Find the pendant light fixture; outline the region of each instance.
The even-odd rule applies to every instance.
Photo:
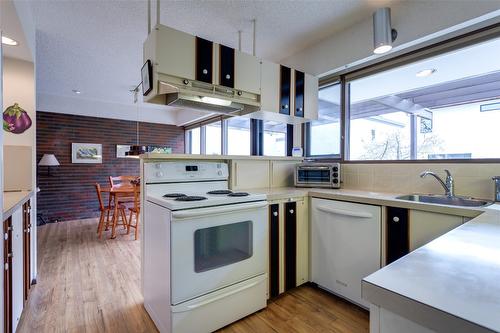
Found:
[[[124,154],[128,157],[132,157],[136,158],[140,157],[138,156],[147,152],[147,147],[139,144],[139,114],[138,97],[137,97],[140,85],[133,90],[132,90],[134,94],[134,102],[136,105],[137,114],[136,125],[136,144],[130,146],[130,150]]]
[[[390,8],[386,7],[377,9],[373,14],[373,36],[374,48],[373,52],[376,54],[382,54],[387,52],[392,49],[392,43],[396,40],[397,36],[397,31],[391,27],[391,12]]]

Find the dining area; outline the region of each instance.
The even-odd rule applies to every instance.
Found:
[[[133,229],[134,240],[139,240],[140,212],[140,176],[121,175],[119,176],[109,176],[107,184],[94,183],[97,199],[99,215],[96,230],[97,238],[102,239],[104,237],[112,239],[116,239],[118,234],[126,236],[130,235]]]

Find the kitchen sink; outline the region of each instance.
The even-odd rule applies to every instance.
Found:
[[[410,194],[396,197],[396,199],[418,202],[437,204],[458,206],[471,207],[484,207],[493,204],[493,202],[485,200],[468,197],[457,196],[435,195]]]

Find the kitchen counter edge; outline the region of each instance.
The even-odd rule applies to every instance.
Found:
[[[24,191],[3,192],[3,221],[7,219],[12,216],[12,214],[32,197],[34,192],[33,190],[29,191],[30,190],[22,190]]]

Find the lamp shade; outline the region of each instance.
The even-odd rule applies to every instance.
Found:
[[[39,163],[37,164],[40,166],[59,166],[60,164],[54,154],[44,154]]]

